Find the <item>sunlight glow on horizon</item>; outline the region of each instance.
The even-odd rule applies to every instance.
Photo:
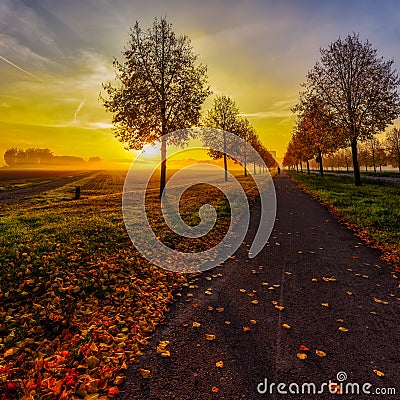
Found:
[[[393,31],[400,16],[400,9],[391,6],[391,2],[384,0],[378,4],[370,0],[354,0],[350,4],[344,0],[321,4],[315,0],[298,1],[224,0],[217,4],[209,0],[200,3],[192,1],[182,3],[177,0],[166,3],[160,0],[145,4],[137,1],[119,0],[112,3],[83,0],[73,7],[67,0],[29,2],[22,0],[3,0],[0,21],[2,28],[0,44],[0,167],[5,149],[13,147],[25,149],[31,147],[48,148],[58,155],[72,155],[87,158],[99,155],[108,165],[126,165],[133,161],[135,152],[124,150],[124,145],[114,137],[111,123],[112,115],[105,111],[99,99],[102,84],[114,79],[113,57],[122,58],[121,53],[128,40],[129,29],[137,19],[145,30],[154,17],[167,15],[176,33],[188,35],[201,62],[208,66],[209,83],[215,94],[226,94],[236,101],[242,115],[247,116],[268,149],[277,152],[278,159],[283,157],[295,119],[290,110],[296,102],[301,82],[318,57],[319,47],[325,47],[339,36],[354,31],[369,39],[380,55],[390,59],[397,55],[400,35]],[[212,96],[205,101],[203,110],[208,109],[212,103]]]

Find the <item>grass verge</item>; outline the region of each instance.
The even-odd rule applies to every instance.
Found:
[[[354,180],[348,177],[327,175],[322,178],[317,175],[310,175],[287,171],[288,175],[300,184],[302,188],[309,192],[341,219],[363,239],[383,251],[383,259],[393,265],[398,269],[400,268],[400,185],[385,182],[371,181],[365,182],[359,187],[354,186]]]

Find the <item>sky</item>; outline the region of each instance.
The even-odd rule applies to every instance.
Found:
[[[112,65],[113,57],[123,60],[121,53],[129,38],[129,30],[137,20],[143,28],[147,28],[155,17],[167,17],[176,33],[188,35],[200,62],[207,65],[210,86],[214,94],[226,94],[236,101],[241,113],[249,118],[267,149],[276,151],[278,157],[283,157],[295,120],[290,110],[297,101],[300,85],[319,57],[319,49],[326,47],[338,38],[354,32],[369,40],[382,56],[394,60],[396,69],[400,71],[400,2],[385,0],[257,0],[145,0],[0,0],[0,167],[3,163],[2,154],[10,147],[26,148],[31,147],[50,148],[56,155],[73,155],[85,158],[100,156],[104,161],[117,165],[131,162],[133,156],[113,135],[111,128],[112,115],[105,111],[99,98],[103,83],[113,80],[115,75]],[[212,95],[203,106],[205,110],[212,105]]]

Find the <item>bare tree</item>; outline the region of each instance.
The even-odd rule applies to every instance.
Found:
[[[386,134],[385,145],[386,149],[389,154],[394,166],[397,165],[400,173],[400,129],[398,128],[393,128]]]
[[[397,91],[400,81],[396,71],[393,67],[393,60],[387,61],[377,55],[377,50],[373,48],[367,40],[362,42],[358,34],[347,35],[344,41],[340,38],[331,44],[328,48],[320,50],[321,58],[307,75],[305,90],[302,94],[301,101],[307,100],[310,96],[318,98],[333,119],[332,122],[344,131],[345,139],[343,147],[351,145],[355,180],[356,186],[361,184],[357,153],[357,143],[371,138],[374,134],[382,131],[400,115],[400,99]]]
[[[166,181],[166,133],[196,125],[200,117],[201,105],[210,93],[207,83],[206,67],[202,65],[195,66],[197,58],[193,51],[189,38],[185,36],[177,36],[165,18],[159,19],[154,19],[152,26],[143,32],[137,21],[130,33],[130,39],[123,53],[125,59],[123,63],[115,59],[113,63],[116,73],[116,87],[110,83],[102,84],[107,96],[102,98],[105,108],[113,114],[114,133],[120,141],[125,143],[128,149],[140,149],[146,144],[161,139],[161,163],[160,196],[164,189]],[[181,142],[173,144],[181,145],[189,138],[181,136]]]

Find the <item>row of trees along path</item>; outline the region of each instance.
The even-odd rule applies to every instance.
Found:
[[[321,58],[308,73],[298,103],[293,109],[298,118],[283,164],[292,165],[300,161],[307,161],[315,157],[319,161],[322,175],[322,155],[350,146],[352,154],[352,164],[354,171],[355,185],[361,185],[358,157],[358,143],[373,139],[374,135],[384,131],[400,114],[400,98],[398,92],[400,81],[392,61],[379,56],[368,40],[362,41],[359,35],[354,33],[343,39],[339,38],[326,49],[321,49]],[[390,148],[397,156],[397,162],[400,161],[399,141]],[[388,136],[390,144],[398,134],[397,130]]]
[[[276,162],[259,139],[254,129],[246,118],[240,117],[238,108],[233,100],[224,95],[216,97],[212,108],[201,121],[201,106],[211,92],[207,84],[207,68],[202,64],[196,65],[197,56],[193,52],[189,38],[185,36],[177,36],[165,18],[155,19],[152,26],[144,32],[137,21],[130,33],[130,39],[123,53],[124,61],[114,60],[117,85],[108,82],[103,85],[104,91],[101,95],[105,108],[113,114],[113,121],[117,138],[125,144],[127,148],[141,150],[145,144],[161,141],[161,159],[160,196],[166,184],[166,166],[167,134],[179,130],[195,126],[200,123],[205,126],[231,132],[248,141],[263,158],[268,167],[274,167]],[[173,145],[183,145],[188,142],[193,131],[188,130],[177,137]],[[224,158],[225,178],[227,178],[227,159],[226,152],[209,151],[212,158]],[[202,137],[208,144],[222,139],[216,137]],[[223,143],[221,150],[229,146],[223,133],[222,138]],[[246,169],[246,154],[242,159]]]

